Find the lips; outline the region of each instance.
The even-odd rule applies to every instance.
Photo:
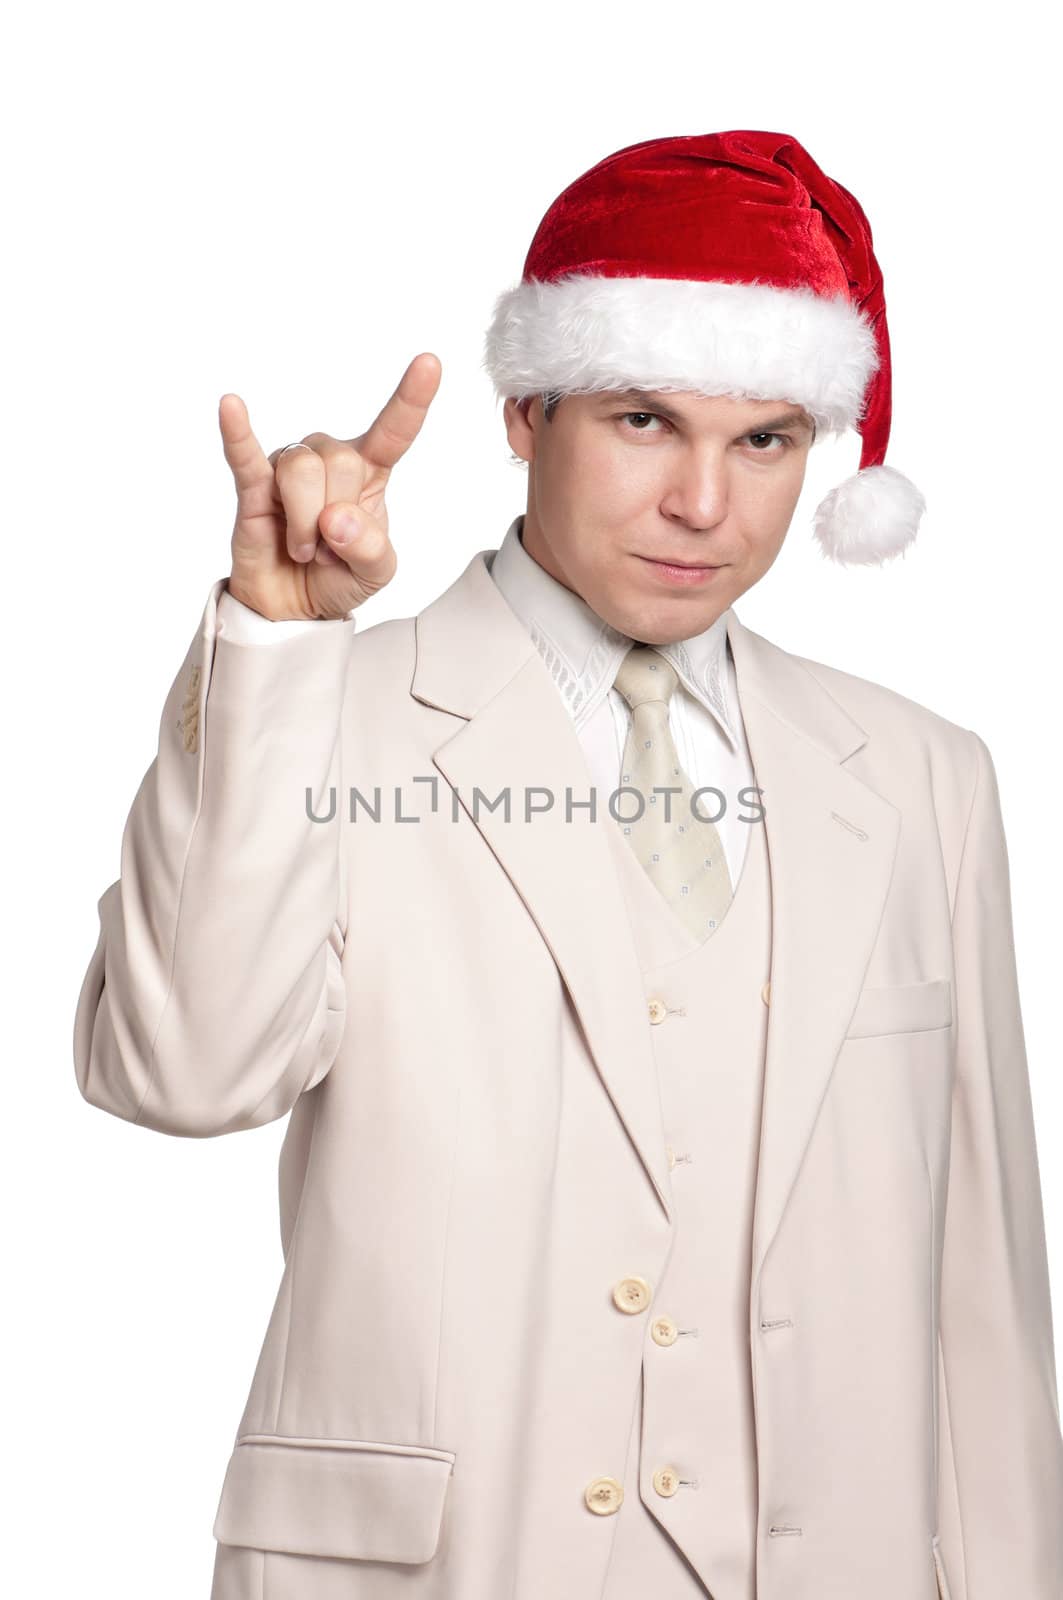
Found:
[[[697,570],[711,569],[715,570],[715,565],[710,563],[702,562],[695,563],[682,561],[666,557],[644,557],[660,564]]]

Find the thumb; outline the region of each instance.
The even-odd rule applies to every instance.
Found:
[[[319,531],[330,547],[341,554],[356,542],[364,526],[365,519],[354,506],[346,503],[334,503],[324,510],[318,520]]]
[[[397,564],[394,551],[387,533],[366,511],[344,503],[338,503],[327,508],[319,519],[319,530],[328,547],[344,560],[356,576],[373,587],[381,586],[393,577]]]

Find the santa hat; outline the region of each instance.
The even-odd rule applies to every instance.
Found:
[[[854,426],[863,438],[859,471],[828,493],[816,511],[813,529],[824,555],[843,565],[881,563],[905,550],[916,534],[926,501],[912,482],[884,462],[891,420],[891,364],[883,286],[867,218],[853,195],[821,170],[794,137],[759,130],[645,140],[610,155],[576,180],[551,205],[531,242],[520,283],[497,297],[483,361],[499,396],[588,393],[630,386],[796,403],[808,410],[820,432],[839,434]]]

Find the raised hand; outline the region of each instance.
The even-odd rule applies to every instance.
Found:
[[[237,510],[232,539],[232,569],[227,586],[235,598],[272,620],[340,618],[363,602],[393,578],[398,562],[390,540],[384,496],[391,470],[417,437],[441,379],[441,362],[427,351],[413,358],[394,392],[370,427],[359,437],[344,441],[319,432],[309,434],[298,444],[279,448],[267,457],[252,430],[246,406],[236,393],[221,396],[219,422],[225,454],[237,486]]]

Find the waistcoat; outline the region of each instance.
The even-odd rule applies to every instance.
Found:
[[[647,1304],[636,1278],[630,1313],[645,1318],[644,1352],[612,1553],[602,1600],[688,1600],[755,1600],[757,1486],[749,1322],[750,1260],[766,1042],[771,942],[770,870],[763,821],[754,821],[733,899],[717,929],[700,943],[671,911],[617,828],[609,829],[645,984],[675,1207],[674,1241],[660,1282],[650,1285]]]

